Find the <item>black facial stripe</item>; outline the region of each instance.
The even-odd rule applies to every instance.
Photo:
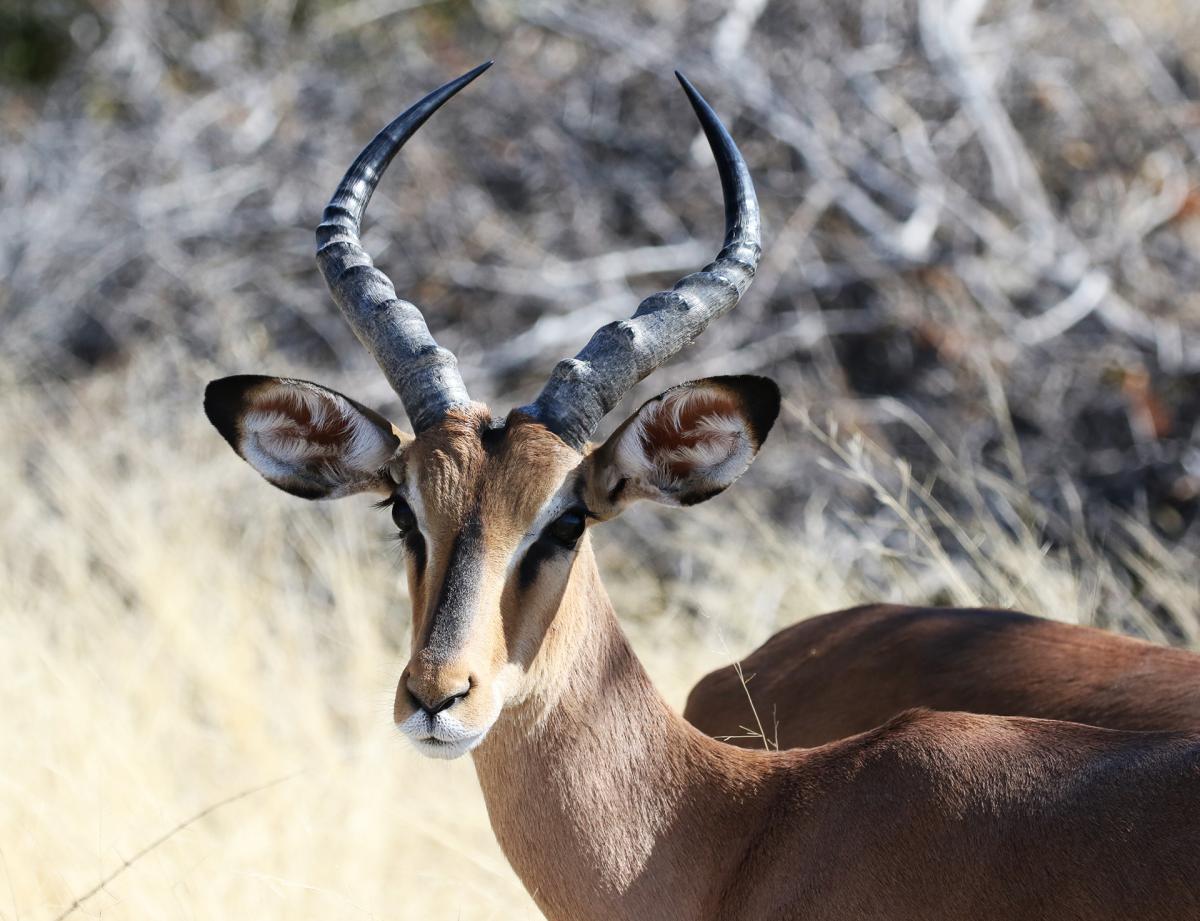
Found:
[[[427,561],[426,543],[418,528],[404,540],[406,551],[413,565],[416,577],[419,579],[423,577]]]
[[[533,584],[536,579],[542,563],[557,553],[566,552],[563,548],[543,538],[538,538],[528,549],[517,570],[518,587],[521,591],[525,591]]]
[[[460,645],[460,638],[469,625],[482,574],[482,518],[475,509],[468,517],[451,548],[439,597],[432,614],[428,628],[426,646],[435,654],[451,655]]]
[[[535,582],[543,562],[558,554],[574,554],[575,546],[568,546],[556,539],[551,532],[556,519],[550,522],[528,549],[517,570],[517,579],[518,589],[522,591],[526,590]],[[596,517],[583,505],[582,498],[583,485],[581,481],[575,487],[576,505],[562,512],[560,516],[574,511],[583,519]]]

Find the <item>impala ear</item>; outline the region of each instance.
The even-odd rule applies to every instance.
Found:
[[[392,489],[384,468],[404,442],[411,439],[375,412],[330,389],[306,381],[253,375],[240,375],[213,381],[205,388],[205,414],[234,450],[274,486],[306,499],[336,498],[364,491],[387,493]]]
[[[725,376],[682,384],[647,402],[600,447],[589,456],[585,502],[590,510],[600,518],[612,517],[631,501],[644,497],[668,505],[689,506],[713,497],[731,485],[750,465],[774,423],[780,407],[780,393],[776,384],[768,378],[753,376]]]

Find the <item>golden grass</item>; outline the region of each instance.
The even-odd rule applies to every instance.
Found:
[[[152,838],[210,802],[281,776],[291,777],[186,829],[138,863],[88,904],[80,917],[129,918],[513,918],[538,916],[493,842],[470,763],[436,764],[415,756],[390,729],[390,700],[405,618],[404,598],[382,524],[363,501],[318,507],[287,501],[246,472],[209,432],[194,400],[191,417],[168,420],[156,434],[117,382],[96,382],[60,419],[50,419],[44,401],[6,406],[5,482],[40,481],[10,494],[3,534],[4,586],[0,735],[6,740],[0,792],[0,918],[50,918]]]
[[[469,760],[450,763],[422,760],[391,730],[390,699],[407,640],[405,593],[385,517],[361,498],[319,506],[292,499],[262,483],[208,428],[199,409],[202,371],[159,364],[99,376],[77,389],[4,386],[0,474],[8,486],[0,535],[0,740],[0,919],[52,919],[147,843],[212,802],[282,777],[279,783],[227,805],[182,830],[122,873],[74,914],[107,919],[533,918],[539,916],[495,845]],[[1113,590],[1102,570],[1081,580],[1065,557],[1043,552],[1027,533],[1009,536],[985,521],[961,537],[987,549],[951,559],[928,540],[930,509],[913,483],[892,494],[867,447],[811,426],[805,443],[783,441],[780,450],[823,450],[848,479],[872,490],[883,507],[892,502],[910,539],[900,547],[848,539],[818,504],[801,533],[782,534],[755,513],[754,485],[687,514],[638,510],[625,533],[669,540],[679,577],[663,581],[637,559],[636,543],[601,539],[601,554],[615,600],[651,673],[676,704],[701,673],[747,649],[786,621],[872,597],[1017,603],[1067,619],[1088,621]],[[1182,612],[1189,602],[1187,564],[1159,548],[1144,562]]]

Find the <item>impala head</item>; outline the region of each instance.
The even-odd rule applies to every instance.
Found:
[[[602,327],[576,357],[559,363],[538,399],[500,418],[468,397],[452,354],[436,345],[417,307],[401,299],[358,243],[361,219],[378,179],[401,146],[438,107],[487,68],[486,64],[435,91],[387,126],[357,158],[336,190],[317,231],[319,266],[341,309],[400,397],[414,431],[408,434],[366,407],[323,386],[280,377],[236,376],[212,382],[206,392],[206,413],[234,450],[277,487],[310,500],[373,492],[389,510],[405,546],[413,616],[411,657],[398,682],[394,711],[397,726],[427,755],[454,758],[479,744],[503,708],[534,691],[539,651],[575,586],[576,558],[589,552],[587,529],[641,498],[685,507],[718,494],[746,470],[775,420],[780,396],[772,381],[756,377],[713,378],[681,385],[646,403],[599,447],[588,444],[595,427],[629,389],[735,305],[751,281],[760,255],[758,207],[748,172],[731,138],[697,90],[679,76],[717,159],[726,205],[726,243],[714,263],[642,303],[632,318]]]

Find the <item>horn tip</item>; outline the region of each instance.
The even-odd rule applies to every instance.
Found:
[[[486,71],[494,65],[495,59],[487,59],[463,75],[463,80],[472,80]]]
[[[675,70],[675,76],[681,85],[693,108],[703,123],[716,120],[716,116],[708,102],[685,75],[679,70]]]

